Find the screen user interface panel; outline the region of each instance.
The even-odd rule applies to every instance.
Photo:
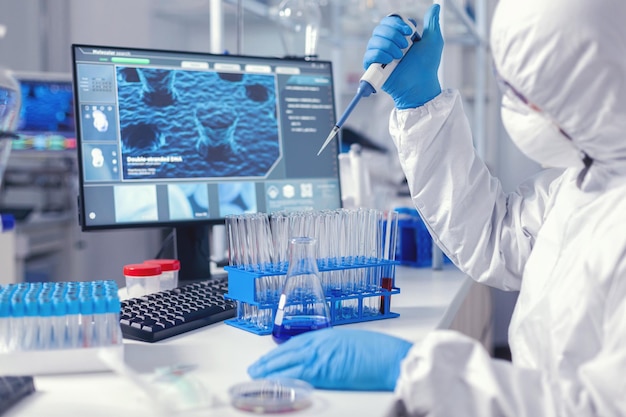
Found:
[[[335,122],[331,62],[134,49],[73,45],[73,52],[79,152],[82,224],[85,229],[218,221],[230,214],[287,210],[317,210],[341,207],[336,143],[318,157],[316,152]]]

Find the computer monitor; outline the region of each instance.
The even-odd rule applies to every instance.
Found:
[[[72,77],[70,73],[34,72],[15,72],[14,75],[20,85],[22,101],[18,122],[17,131],[19,138],[13,141],[12,150],[16,152],[25,151],[52,152],[63,151],[74,154],[76,150],[76,137],[74,119],[74,109]]]
[[[337,140],[318,157],[316,153],[335,123],[334,87],[331,62],[326,61],[155,50],[86,45],[72,45],[79,162],[79,201],[80,221],[83,231],[137,227],[174,227],[182,278],[196,279],[208,274],[209,264],[206,238],[208,226],[223,223],[225,216],[239,213],[334,209],[341,206]]]

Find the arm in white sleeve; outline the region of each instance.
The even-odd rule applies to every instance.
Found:
[[[600,268],[596,268],[599,275],[608,277],[609,283],[606,287],[604,302],[601,307],[603,320],[596,325],[602,347],[579,366],[550,374],[544,370],[518,367],[509,362],[491,358],[486,350],[476,341],[457,332],[446,330],[432,332],[420,344],[413,347],[404,360],[395,391],[397,400],[387,416],[470,417],[622,417],[626,415],[626,380],[623,375],[626,364],[626,279],[626,246],[623,238],[625,232],[624,227],[606,233],[609,242],[620,242],[607,250]],[[580,343],[584,344],[588,334],[580,334]]]
[[[546,170],[508,195],[504,193],[499,180],[491,176],[487,167],[475,152],[468,122],[463,110],[460,96],[457,91],[447,90],[423,106],[407,110],[393,110],[390,119],[390,132],[396,145],[403,170],[406,176],[414,204],[430,231],[433,238],[446,255],[463,271],[476,280],[504,290],[519,290],[522,271],[542,222],[550,194],[550,189],[561,170]]]

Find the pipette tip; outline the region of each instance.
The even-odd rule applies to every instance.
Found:
[[[324,150],[334,137],[336,135],[340,128],[339,127],[335,125],[332,129],[330,133],[318,152],[317,155],[318,157],[322,152]]]

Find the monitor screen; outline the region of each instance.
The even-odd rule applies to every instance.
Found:
[[[70,151],[75,152],[76,144],[72,76],[68,73],[26,72],[17,72],[13,73],[20,85],[22,101],[18,122],[17,131],[19,138],[13,141],[12,151]]]
[[[337,140],[318,157],[317,152],[335,122],[333,79],[331,62],[321,61],[137,49],[82,45],[73,45],[73,68],[79,161],[81,226],[85,230],[136,227],[186,226],[223,222],[224,217],[231,214],[288,210],[318,210],[341,207]]]

